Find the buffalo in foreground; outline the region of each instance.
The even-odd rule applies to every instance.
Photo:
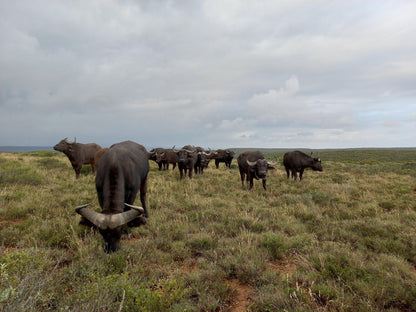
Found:
[[[253,186],[253,179],[262,180],[264,190],[267,190],[266,184],[267,178],[267,170],[275,170],[274,166],[279,162],[271,163],[266,160],[261,152],[257,151],[245,151],[240,154],[237,158],[238,165],[240,173],[242,185],[244,188],[244,180],[246,175],[247,183],[250,183],[249,189],[251,190]]]
[[[287,177],[289,180],[290,172],[295,181],[297,180],[297,172],[299,172],[299,179],[301,182],[303,173],[306,168],[311,168],[317,171],[323,171],[323,170],[320,158],[314,158],[302,152],[298,151],[292,151],[284,154],[283,161],[287,174]]]
[[[140,215],[148,216],[146,204],[147,179],[149,168],[147,151],[143,146],[131,141],[126,141],[112,145],[103,155],[99,164],[95,181],[98,199],[102,210],[100,213],[86,208],[89,204],[76,207],[76,212],[83,216],[83,218],[80,223],[89,225],[98,228],[105,241],[105,250],[107,253],[117,251],[120,247],[120,240],[124,225],[133,226],[137,226],[146,222]],[[141,207],[137,207],[133,206],[137,194],[140,188]]]
[[[70,161],[72,166],[76,173],[76,178],[78,179],[81,171],[82,165],[87,164],[91,164],[93,172],[95,172],[96,165],[95,167],[94,157],[96,152],[102,147],[95,143],[81,144],[83,143],[76,143],[76,139],[71,143],[65,138],[58,143],[54,147],[55,150],[62,152],[67,156]]]

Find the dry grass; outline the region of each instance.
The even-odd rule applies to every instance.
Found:
[[[412,161],[414,154],[405,153],[396,162],[383,151],[378,154],[373,150],[368,154],[364,151],[359,159],[356,151],[330,152],[327,161],[322,151],[324,172],[306,171],[302,183],[287,180],[283,167],[269,173],[268,191],[264,191],[259,181],[255,181],[253,191],[242,188],[237,168],[227,169],[222,163],[217,171],[213,165],[202,175],[180,181],[178,171],[159,171],[152,161],[149,176],[148,201],[150,218],[147,225],[132,229],[122,240],[122,250],[109,256],[103,252],[101,235],[78,225],[79,218],[74,211],[75,206],[90,202],[98,209],[93,175],[86,167],[78,181],[66,157],[59,154],[0,154],[0,270],[0,308],[6,311],[118,311],[122,306],[122,311],[407,311],[416,310],[416,229],[416,168]],[[275,160],[276,154],[271,152],[268,157]]]

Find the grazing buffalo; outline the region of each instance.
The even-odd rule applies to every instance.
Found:
[[[251,190],[253,186],[253,178],[258,179],[256,180],[262,179],[264,191],[268,189],[266,188],[267,172],[269,170],[275,170],[274,166],[279,162],[271,163],[265,160],[264,156],[261,152],[257,151],[245,151],[238,156],[237,160],[241,178],[242,185],[244,188],[244,179],[246,175],[246,179],[250,184],[249,189]]]
[[[217,169],[219,168],[219,164],[220,162],[224,162],[226,166],[226,167],[231,168],[231,163],[233,158],[235,154],[235,152],[231,150],[227,149],[225,150],[219,149],[212,153],[212,154],[210,158],[213,159],[215,159],[215,164]]]
[[[164,168],[167,170],[169,170],[169,164],[173,164],[173,169],[175,169],[176,165],[178,162],[178,155],[173,148],[171,149],[166,149],[165,152],[160,154],[161,158],[163,161]]]
[[[301,182],[303,173],[306,168],[311,168],[318,171],[323,171],[320,158],[314,158],[302,152],[298,151],[292,151],[284,154],[283,161],[287,174],[287,178],[289,179],[289,170],[292,174],[292,176],[296,181],[297,177],[297,172],[299,172],[299,179]]]
[[[104,152],[108,150],[108,148],[103,148],[99,150],[95,153],[94,158],[94,166],[93,171],[95,172],[97,170],[98,166],[99,163],[101,158],[104,153]]]
[[[161,154],[165,152],[165,149],[163,148],[153,148],[148,154],[149,159],[155,161],[158,165],[160,172],[162,169],[162,165],[164,165],[164,162],[161,156]]]
[[[192,179],[192,171],[194,170],[195,164],[197,160],[198,154],[195,148],[189,145],[185,146],[181,149],[177,151],[176,152],[178,156],[178,166],[180,173],[180,180],[181,178],[182,180],[184,173],[186,177],[187,171],[189,171],[189,178]]]
[[[96,152],[102,148],[98,144],[92,143],[84,144],[80,143],[76,143],[76,139],[71,143],[65,138],[58,143],[54,147],[55,150],[62,152],[67,156],[70,161],[72,166],[76,173],[76,178],[78,179],[80,175],[81,169],[83,164],[91,164],[94,173],[95,171],[95,166],[94,157]]]
[[[147,180],[149,168],[147,151],[143,146],[131,141],[126,141],[112,145],[103,155],[99,164],[95,181],[98,199],[102,210],[100,213],[86,208],[89,204],[76,207],[76,212],[83,216],[83,218],[80,223],[89,225],[98,228],[105,241],[105,250],[107,253],[117,251],[120,247],[120,239],[125,223],[128,226],[136,226],[145,223],[145,219],[141,217],[142,213],[147,218],[146,200]],[[142,207],[137,207],[133,206],[139,188]]]

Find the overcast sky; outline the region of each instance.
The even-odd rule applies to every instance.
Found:
[[[199,0],[157,1],[93,0],[65,1],[41,0],[0,0],[0,145],[33,145],[52,146],[65,137],[82,143],[95,142],[103,146],[130,139],[149,147],[180,147],[187,144],[213,148],[240,147],[335,148],[350,147],[416,147],[416,1],[352,1],[296,1],[248,1]]]

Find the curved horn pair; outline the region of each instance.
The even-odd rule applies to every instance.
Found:
[[[109,229],[112,230],[118,227],[128,223],[136,218],[144,212],[144,208],[131,205],[125,203],[123,204],[132,209],[121,213],[113,214],[105,214],[94,211],[87,208],[91,203],[85,205],[79,206],[75,208],[76,212],[88,220],[100,229],[105,230]]]
[[[248,160],[246,160],[246,161],[248,165],[253,166],[257,164],[257,162],[252,162]],[[274,166],[278,164],[278,159],[277,162],[273,163],[272,163],[268,161],[267,164],[270,166]]]

